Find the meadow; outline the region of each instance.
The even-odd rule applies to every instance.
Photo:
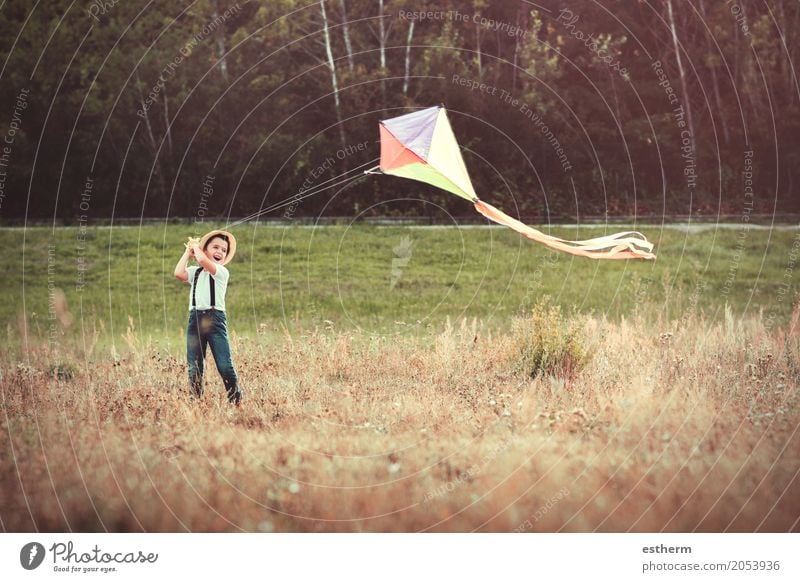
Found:
[[[800,283],[791,275],[790,254],[800,252],[798,229],[715,228],[712,224],[694,234],[674,228],[639,227],[657,247],[657,261],[591,261],[557,253],[526,240],[507,229],[470,226],[459,228],[360,225],[319,227],[295,225],[267,226],[235,228],[239,244],[229,291],[229,319],[237,332],[245,335],[294,333],[320,326],[333,326],[369,334],[418,335],[452,320],[476,317],[490,327],[505,329],[510,317],[523,312],[546,295],[573,312],[602,314],[616,320],[639,312],[656,311],[669,320],[701,311],[718,320],[726,303],[738,315],[754,315],[763,310],[771,321],[787,322]],[[0,302],[0,322],[6,323],[5,345],[20,345],[19,318],[28,317],[27,333],[41,340],[56,332],[58,339],[84,339],[95,332],[118,341],[131,325],[154,340],[181,343],[188,305],[188,290],[171,276],[187,236],[200,233],[197,225],[169,224],[121,227],[0,229],[0,245],[16,250],[3,256],[4,280],[12,300]],[[605,233],[602,228],[582,227],[544,229],[563,238],[585,238]],[[55,330],[51,324],[55,302],[71,315]],[[623,230],[613,224],[608,231]]]
[[[203,401],[188,398],[182,336],[188,291],[171,278],[189,227],[0,230],[5,247],[22,249],[4,258],[7,287],[21,290],[0,306],[6,329],[1,358],[0,517],[4,531],[792,531],[800,530],[800,406],[800,321],[794,266],[799,246],[796,230],[709,230],[691,235],[676,229],[642,229],[657,245],[658,261],[598,263],[554,254],[496,228],[430,229],[409,226],[241,229],[228,300],[234,357],[248,397],[240,409],[227,406],[219,377],[212,370]],[[574,228],[555,231],[572,238]]]

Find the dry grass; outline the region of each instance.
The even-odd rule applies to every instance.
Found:
[[[710,324],[699,319],[674,322],[580,320],[593,356],[580,371],[558,377],[515,373],[514,337],[485,334],[478,322],[462,323],[426,337],[363,337],[326,329],[272,343],[234,339],[235,360],[248,394],[246,405],[233,410],[224,402],[221,381],[214,371],[203,402],[188,399],[183,361],[129,336],[130,351],[120,360],[96,359],[59,376],[53,355],[44,348],[28,352],[25,364],[3,362],[0,464],[0,516],[4,530],[149,531],[787,531],[800,529],[800,407],[800,338],[783,329],[768,331],[760,320],[736,321],[729,313],[724,322]]]

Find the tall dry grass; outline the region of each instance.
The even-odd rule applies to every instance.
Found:
[[[321,329],[274,342],[234,338],[234,358],[247,393],[246,404],[235,410],[226,404],[219,376],[212,370],[203,401],[189,399],[183,359],[128,335],[129,350],[119,359],[58,355],[43,347],[31,350],[23,363],[3,362],[0,467],[0,516],[4,530],[139,531],[798,531],[800,514],[800,409],[798,405],[800,338],[788,328],[768,330],[760,319],[736,320],[730,313],[717,324],[697,318],[668,323],[643,319],[613,323],[595,317],[579,320],[582,345],[591,356],[578,368],[532,375],[519,372],[519,347],[532,327],[523,323],[507,336],[484,332],[479,322],[462,322],[425,337],[372,337]]]

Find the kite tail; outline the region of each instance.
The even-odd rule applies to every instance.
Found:
[[[596,259],[655,259],[656,257],[652,252],[653,244],[649,242],[643,234],[633,231],[623,232],[582,241],[569,241],[548,235],[525,224],[509,216],[500,210],[485,202],[478,199],[475,203],[475,209],[484,216],[492,221],[510,228],[530,239],[541,243],[552,248],[575,255]]]

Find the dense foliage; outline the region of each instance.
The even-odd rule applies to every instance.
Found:
[[[665,0],[623,2],[443,0],[237,0],[93,0],[89,2],[7,0],[0,9],[0,36],[3,49],[0,169],[0,219],[55,217],[74,222],[121,216],[176,217],[245,216],[378,158],[377,120],[434,104],[445,103],[476,188],[481,196],[527,218],[596,214],[731,213],[747,217],[751,212],[796,211],[800,151],[791,144],[800,127],[798,81],[792,64],[798,60],[800,4],[784,0],[755,1]],[[369,175],[343,191],[331,190],[275,212],[270,216],[419,215],[470,214],[468,205],[444,192],[405,180]]]

